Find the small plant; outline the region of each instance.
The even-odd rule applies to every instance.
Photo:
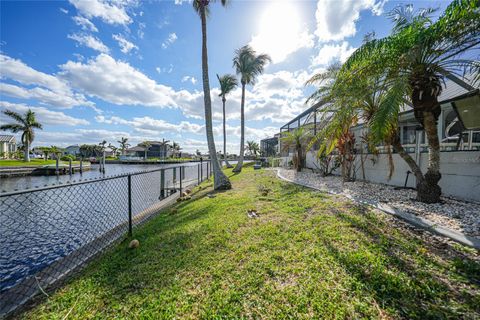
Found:
[[[266,196],[273,190],[264,185],[259,185],[257,188],[259,192],[262,196]]]

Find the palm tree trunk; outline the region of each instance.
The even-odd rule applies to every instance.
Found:
[[[241,130],[240,147],[240,151],[239,158],[238,162],[233,170],[233,172],[237,172],[237,173],[241,172],[243,164],[244,156],[244,147],[245,141],[244,143],[245,134],[244,136],[245,126],[244,106],[245,102],[245,85],[246,84],[242,83],[242,87],[241,108]]]
[[[30,162],[29,149],[30,144],[28,140],[29,139],[26,139],[25,146],[24,155],[24,159],[26,162]]]
[[[412,171],[416,178],[417,184],[417,188],[419,183],[423,183],[424,181],[425,180],[420,168],[415,161],[405,150],[401,144],[399,138],[397,137],[395,138],[394,138],[392,142],[392,146],[394,149],[407,164]]]
[[[433,112],[428,111],[424,112],[423,123],[429,146],[429,159],[427,171],[422,182],[417,184],[417,200],[427,203],[436,203],[440,202],[441,189],[438,183],[441,178],[440,169],[440,147],[435,117]]]
[[[222,190],[231,189],[231,184],[229,180],[222,171],[218,161],[216,151],[212,127],[212,109],[210,91],[208,69],[207,39],[206,17],[205,10],[203,4],[200,10],[202,30],[202,75],[204,96],[206,131],[207,141],[214,177],[214,190]]]
[[[301,147],[297,146],[297,166],[296,170],[297,172],[301,172],[302,170],[302,160],[303,162],[302,151]]]
[[[229,164],[227,159],[226,146],[226,118],[225,105],[226,101],[225,97],[222,97],[223,107],[223,154],[225,162],[226,167],[228,168],[232,168],[232,165]]]

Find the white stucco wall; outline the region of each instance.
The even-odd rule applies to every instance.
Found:
[[[454,152],[441,152],[440,161],[440,170],[442,177],[440,184],[444,195],[451,196],[467,200],[480,201],[480,151],[456,151]],[[375,182],[398,186],[403,186],[407,173],[410,169],[403,159],[397,154],[393,154],[394,165],[395,169],[392,178],[388,181],[388,160],[386,154],[382,154],[377,157],[369,155],[364,162],[365,174],[365,180]],[[306,159],[306,167],[316,170],[318,165],[315,152],[308,152]],[[423,172],[426,172],[428,161],[428,153],[420,153],[420,166]],[[358,155],[355,163],[356,171],[356,177],[359,181],[363,179],[360,159]],[[410,173],[407,186],[411,187],[415,187],[415,177]],[[376,158],[374,163],[371,158]],[[411,157],[416,157],[412,153]]]

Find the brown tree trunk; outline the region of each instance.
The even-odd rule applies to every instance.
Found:
[[[210,91],[208,69],[207,39],[206,17],[204,4],[200,10],[202,30],[202,75],[204,96],[206,131],[207,140],[214,178],[214,190],[222,190],[231,189],[231,184],[229,180],[222,171],[217,158],[212,126],[212,109]]]
[[[438,184],[441,178],[440,169],[440,147],[435,117],[432,111],[424,111],[424,128],[427,136],[429,148],[429,161],[427,171],[424,176],[425,180],[418,184],[417,185],[417,200],[427,203],[435,203],[440,202],[441,190],[440,186]]]
[[[244,135],[245,127],[244,104],[245,104],[245,83],[242,83],[242,87],[241,108],[241,130],[240,147],[240,151],[239,158],[238,162],[233,170],[233,172],[239,173],[242,169],[244,157],[244,147],[245,141],[244,143],[245,137],[244,139],[245,133]]]
[[[226,144],[226,117],[225,106],[226,100],[224,96],[222,97],[223,107],[223,154],[225,162],[226,167],[228,168],[232,168],[233,166],[229,164],[228,159],[227,161]]]
[[[392,145],[394,149],[407,164],[416,178],[417,187],[418,189],[418,184],[421,183],[425,180],[420,168],[415,161],[405,150],[401,144],[399,138],[398,140],[398,137],[394,139],[393,138]]]
[[[297,166],[296,170],[297,172],[301,172],[303,164],[303,160],[302,149],[301,145],[299,146],[297,146]]]

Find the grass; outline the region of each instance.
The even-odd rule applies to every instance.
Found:
[[[327,195],[305,188],[279,181],[272,171],[257,171],[247,168],[238,175],[230,174],[234,190],[215,193],[215,197],[206,196],[213,191],[211,183],[205,183],[195,189],[191,200],[179,203],[163,212],[145,225],[134,230],[135,238],[140,241],[140,247],[134,250],[128,249],[128,241],[123,242],[93,262],[81,273],[39,305],[21,316],[27,319],[85,319],[137,319],[202,318],[303,319],[307,318],[328,319],[472,319],[480,316],[480,268],[478,252],[459,245],[450,245],[425,232],[416,231],[390,216],[350,202],[340,197]],[[251,209],[257,210],[259,217],[250,219],[246,212]]]
[[[23,167],[27,166],[34,167],[38,167],[48,165],[55,165],[56,161],[54,160],[49,160],[45,161],[44,159],[31,159],[30,162],[26,162],[22,160],[0,160],[0,167],[15,167],[13,166]],[[59,163],[62,164],[67,165],[70,163],[67,161],[60,161]],[[77,161],[72,161],[72,164],[78,164],[81,162]],[[84,161],[84,165],[88,163]]]

